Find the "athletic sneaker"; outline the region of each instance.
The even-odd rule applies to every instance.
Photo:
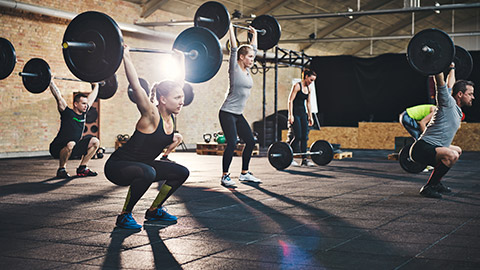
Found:
[[[430,185],[426,185],[422,187],[420,191],[420,195],[425,196],[423,197],[436,198],[442,198],[442,195],[438,192],[435,190],[434,186]]]
[[[230,178],[230,174],[225,174],[227,175],[223,175],[221,179],[221,184],[225,186],[225,187],[234,186],[236,185],[234,181]]]
[[[145,214],[145,219],[149,220],[150,221],[176,221],[177,219],[177,217],[168,213],[166,209],[163,207],[159,208],[157,208],[157,209],[153,211],[147,210]]]
[[[118,216],[116,222],[116,226],[127,229],[141,229],[142,227],[142,225],[138,224],[135,220],[132,215],[132,213],[126,213]]]
[[[292,166],[299,167],[300,165],[294,160],[292,160],[292,162],[290,166]]]
[[[253,176],[254,175],[250,172],[248,172],[244,174],[240,174],[239,179],[241,181],[252,182],[257,183],[261,183],[263,182],[259,179]]]
[[[90,168],[86,167],[82,169],[80,167],[76,170],[78,178],[79,177],[96,176],[98,175],[98,173],[89,169]]]
[[[451,193],[452,192],[450,188],[446,186],[444,186],[441,182],[437,184],[432,187],[435,190],[439,193],[443,193],[443,194],[447,193]]]
[[[305,160],[302,160],[302,164],[301,164],[302,166],[313,167],[316,165],[311,161],[307,159],[303,159]]]
[[[71,177],[68,173],[65,168],[60,168],[57,170],[56,177],[59,178],[69,178]]]

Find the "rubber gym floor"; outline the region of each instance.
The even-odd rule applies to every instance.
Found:
[[[99,172],[97,177],[65,179],[53,179],[58,162],[48,157],[0,160],[0,269],[480,269],[480,152],[466,152],[444,178],[442,182],[453,189],[453,194],[434,199],[421,197],[418,192],[430,173],[411,174],[404,172],[396,161],[386,160],[391,151],[377,150],[353,150],[353,158],[335,160],[323,167],[291,167],[284,171],[278,171],[270,166],[265,156],[252,157],[250,170],[263,181],[262,185],[238,183],[241,159],[235,156],[230,170],[238,188],[228,189],[220,186],[221,156],[202,156],[189,152],[178,152],[171,154],[170,158],[188,167],[191,173],[189,179],[166,203],[169,212],[179,217],[177,224],[144,222],[143,214],[158,193],[158,184],[154,183],[134,209],[135,219],[144,226],[141,232],[115,228],[115,220],[124,203],[127,187],[114,186],[103,174],[103,166],[108,156],[90,161],[90,168]],[[79,160],[71,160],[66,168],[73,174]]]

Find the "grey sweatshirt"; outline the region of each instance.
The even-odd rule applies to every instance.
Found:
[[[419,139],[424,141],[432,145],[443,147],[449,147],[451,144],[458,129],[459,129],[462,116],[462,110],[456,103],[455,99],[451,95],[451,90],[445,86],[437,88],[436,100],[437,98],[437,109],[424,132],[422,134]]]
[[[251,89],[253,86],[253,81],[249,67],[246,72],[244,72],[239,65],[237,61],[237,52],[238,48],[232,48],[231,51],[229,63],[229,88],[224,102],[220,109],[222,111],[223,111],[239,115],[243,113],[245,106],[246,102],[250,95]],[[254,52],[256,56],[257,50],[256,46],[253,46]]]

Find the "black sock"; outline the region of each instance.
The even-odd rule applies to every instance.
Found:
[[[446,166],[443,162],[440,161],[435,167],[429,179],[428,180],[426,185],[435,185],[439,183],[440,183],[441,178],[448,172],[450,168]]]
[[[80,164],[79,169],[84,169],[82,170],[86,169],[86,165],[81,165]]]

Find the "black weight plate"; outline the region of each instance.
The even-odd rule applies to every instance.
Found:
[[[217,73],[221,66],[223,57],[221,45],[215,34],[207,28],[199,27],[192,27],[185,30],[178,35],[173,45],[173,49],[177,49],[183,52],[189,52],[193,50],[197,51],[198,53],[197,57],[185,56],[185,80],[192,83],[199,83],[207,81],[213,77]]]
[[[212,1],[208,1],[201,5],[197,10],[194,17],[194,25],[197,27],[204,27],[210,30],[220,39],[225,36],[229,29],[230,23],[230,16],[226,7],[222,4],[218,2]],[[213,22],[201,21],[199,18],[201,17],[213,19]]]
[[[251,24],[254,28],[258,30],[265,29],[266,33],[263,35],[259,33],[257,34],[258,40],[258,49],[263,50],[267,50],[272,48],[277,45],[280,39],[281,35],[281,27],[277,20],[273,16],[267,15],[260,15],[253,20]]]
[[[98,118],[98,112],[97,108],[93,107],[91,107],[88,111],[86,117],[86,123],[88,123],[88,124],[96,122]]]
[[[194,98],[193,86],[191,84],[185,83],[183,87],[184,97],[184,105],[182,106],[186,106],[190,105]]]
[[[455,45],[455,57],[453,62],[455,63],[455,77],[457,80],[460,79],[468,79],[473,69],[473,60],[471,54],[466,50],[462,47]],[[448,69],[445,72],[447,75],[449,70]]]
[[[17,61],[16,60],[16,53],[14,48],[10,41],[4,38],[0,38],[0,80],[7,78],[13,71]]]
[[[123,37],[119,27],[113,19],[107,15],[99,12],[89,11],[80,14],[71,21],[66,30],[63,38],[63,42],[71,41],[80,42],[93,42],[97,47],[93,50],[79,49],[71,48],[63,49],[63,55],[66,63],[71,72],[78,78],[84,81],[91,82],[97,82],[102,81],[114,75],[120,65],[123,58]]]
[[[270,146],[267,152],[268,158],[269,161],[272,166],[278,170],[282,170],[290,166],[293,160],[293,152],[289,144],[288,144],[284,142],[276,142],[271,145]]]
[[[412,145],[408,144],[401,149],[399,153],[399,162],[401,167],[406,171],[410,173],[419,173],[423,171],[426,167],[426,165],[421,164],[414,161],[410,158],[410,156],[409,152]]]
[[[139,81],[141,86],[145,91],[147,96],[149,97],[150,95],[150,86],[147,80],[144,79],[139,77]],[[133,94],[133,90],[129,83],[128,88],[128,90],[127,91],[129,99],[134,103],[136,103],[136,100],[134,95]]]
[[[451,38],[444,32],[440,30],[431,28],[433,29],[426,29],[416,34],[409,42],[407,50],[407,59],[411,67],[423,75],[433,75],[445,71],[449,66],[453,60],[455,55],[455,47]],[[423,51],[424,46],[428,46],[435,51],[431,54]]]
[[[332,145],[328,142],[323,140],[316,140],[310,147],[310,152],[321,152],[321,154],[312,154],[311,157],[312,161],[316,164],[321,166],[326,165],[332,161],[333,159],[334,154]]]
[[[105,80],[105,84],[104,85],[100,85],[99,89],[98,98],[103,99],[108,99],[112,97],[116,92],[118,88],[118,81],[116,75],[117,74],[114,74]]]
[[[22,76],[22,81],[26,89],[30,92],[35,94],[44,92],[48,87],[50,83],[51,79],[51,71],[49,66],[47,62],[42,59],[38,58],[31,58],[25,65],[22,72],[27,73],[37,74],[38,76],[34,77],[26,76]]]

